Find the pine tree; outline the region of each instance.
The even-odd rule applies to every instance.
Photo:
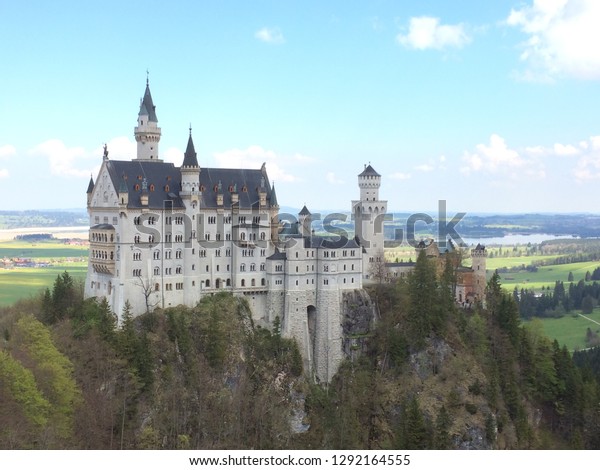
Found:
[[[410,301],[409,316],[408,321],[411,334],[411,338],[415,346],[423,346],[425,337],[433,330],[440,330],[443,322],[439,314],[440,307],[436,293],[437,287],[435,268],[432,262],[428,259],[424,250],[419,253],[414,270],[410,275],[408,280]]]
[[[452,419],[445,406],[443,404],[439,411],[436,419],[435,428],[435,436],[434,447],[437,449],[444,450],[451,449],[452,443],[450,432],[450,428],[452,425]]]

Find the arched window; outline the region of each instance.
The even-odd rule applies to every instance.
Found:
[[[245,281],[243,278],[241,281],[241,287],[245,287]]]

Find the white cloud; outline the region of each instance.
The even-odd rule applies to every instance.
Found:
[[[302,164],[313,160],[312,158],[297,154],[289,157],[277,155],[274,151],[267,150],[258,145],[254,145],[244,149],[232,149],[219,153],[213,155],[219,167],[224,168],[260,168],[263,163],[266,163],[267,172],[271,181],[286,182],[293,182],[302,181],[300,178],[288,172],[284,167]]]
[[[338,178],[337,177],[334,172],[328,172],[326,175],[326,179],[328,183],[336,185],[339,185],[344,183],[344,181]]]
[[[396,38],[398,43],[407,48],[415,49],[419,50],[432,49],[442,50],[448,48],[461,48],[471,42],[471,38],[467,33],[463,24],[449,25],[442,25],[439,18],[424,16],[419,17],[411,17],[407,34],[398,34]]]
[[[7,169],[0,169],[0,179],[8,178],[9,177],[9,173]]]
[[[0,147],[0,159],[6,159],[16,155],[17,152],[15,147],[11,145],[7,144]]]
[[[67,147],[65,143],[59,139],[51,139],[37,145],[29,151],[30,155],[43,157],[48,159],[51,175],[66,177],[89,177],[90,173],[97,174],[104,152],[104,144],[101,144],[91,151],[87,150],[82,147]],[[118,160],[130,160],[136,157],[136,143],[124,136],[111,139],[106,143],[109,159]]]
[[[494,175],[499,178],[508,177],[513,180],[526,179],[542,179],[546,177],[546,167],[544,163],[548,162],[548,168],[552,168],[556,176],[571,174],[577,183],[582,183],[600,180],[600,136],[592,136],[575,144],[568,144],[556,143],[548,148],[540,145],[526,147],[521,151],[509,148],[503,138],[495,134],[490,137],[490,145],[478,144],[474,153],[465,152],[463,158],[464,166],[459,170],[466,175],[479,172]]]
[[[545,170],[538,157],[539,153],[539,149],[535,147],[528,147],[534,152],[527,152],[527,157],[520,154],[517,150],[509,148],[504,139],[500,136],[496,134],[491,134],[489,144],[478,144],[474,153],[465,152],[463,159],[465,164],[460,171],[467,175],[474,172],[483,172],[500,176],[507,176],[513,179],[517,179],[521,177],[536,178],[545,178]]]
[[[580,147],[585,151],[578,160],[572,172],[575,178],[576,182],[581,183],[600,179],[600,136],[591,136],[589,139],[589,144],[583,145],[585,142],[580,143]]]
[[[522,50],[520,58],[528,67],[519,73],[518,77],[527,80],[547,81],[562,77],[571,77],[581,79],[600,79],[600,50],[597,46],[600,42],[600,3],[596,0],[534,0],[532,5],[512,10],[505,23],[519,29],[529,37],[521,46]]]
[[[37,155],[48,158],[50,166],[50,173],[55,176],[78,177],[89,176],[90,170],[82,170],[74,167],[76,161],[86,158],[88,155],[84,148],[80,147],[76,147],[68,148],[60,139],[52,139],[39,144],[29,152],[33,155]]]
[[[124,136],[119,137],[116,137],[106,142],[107,149],[109,153],[108,158],[114,160],[131,160],[137,156],[137,145],[135,142]],[[104,152],[104,143],[94,149],[91,157],[95,159],[101,159]]]
[[[400,172],[396,172],[388,176],[391,177],[389,178],[396,180],[406,180],[411,178],[411,174],[409,173]]]
[[[285,40],[281,31],[279,28],[269,28],[265,27],[255,32],[255,38],[263,42],[271,44],[281,44],[285,42]]]
[[[172,147],[161,153],[160,158],[167,162],[172,163],[176,166],[181,166],[183,162],[185,152],[176,147]]]
[[[415,166],[414,169],[418,171],[426,172],[430,172],[434,170],[435,168],[433,165],[428,163],[429,164],[423,164]]]
[[[574,146],[569,144],[570,145],[559,144],[561,143],[558,143],[554,144],[553,149],[554,153],[559,156],[572,156],[576,155],[580,153],[580,150]]]

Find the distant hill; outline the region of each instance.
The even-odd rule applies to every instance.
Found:
[[[39,210],[16,211],[0,211],[0,229],[12,229],[34,227],[67,227],[82,226],[88,224],[88,217],[85,209],[75,209],[71,210]]]

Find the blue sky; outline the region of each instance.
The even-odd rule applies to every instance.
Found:
[[[162,134],[160,152],[163,159],[181,164],[191,123],[200,166],[259,167],[265,161],[281,205],[299,207],[306,203],[311,210],[346,209],[358,193],[356,176],[369,161],[383,177],[381,195],[395,211],[435,210],[439,199],[447,200],[448,212],[599,212],[597,189],[600,178],[600,4],[597,0],[395,1],[119,1],[1,1],[0,6],[0,209],[84,208],[88,179],[99,169],[104,141],[113,159],[132,159],[135,155],[133,132],[148,70],[150,85]]]

